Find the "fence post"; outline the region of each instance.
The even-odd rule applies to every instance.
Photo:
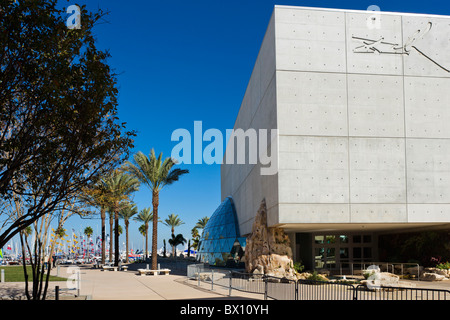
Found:
[[[264,300],[267,300],[268,298],[268,282],[267,277],[266,275],[262,276],[264,277],[264,288],[265,286],[264,293]]]
[[[214,289],[214,271],[215,270],[211,269],[211,291],[215,290]]]
[[[55,286],[55,300],[59,300],[59,286]]]
[[[295,283],[295,291],[294,298],[295,300],[299,300],[298,293],[298,280],[296,280]]]
[[[198,266],[196,266],[197,272],[198,282],[198,286],[200,286],[200,267]]]
[[[78,270],[77,275],[77,296],[80,296],[80,285],[81,287],[80,278],[80,270]]]
[[[229,296],[231,296],[232,288],[232,271],[230,271],[229,280]]]
[[[420,279],[420,267],[418,263],[417,266],[418,275],[417,279],[419,282]]]

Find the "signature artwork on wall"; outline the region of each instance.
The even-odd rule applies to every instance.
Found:
[[[450,73],[450,69],[443,66],[424,53],[424,52],[416,47],[416,43],[423,38],[429,33],[433,26],[432,22],[428,22],[427,26],[425,28],[417,30],[413,35],[409,37],[405,44],[401,45],[397,43],[393,43],[385,41],[384,37],[377,39],[370,39],[353,36],[352,35],[352,39],[360,43],[353,51],[355,53],[384,54],[400,54],[409,55],[413,49],[440,68],[446,72]]]

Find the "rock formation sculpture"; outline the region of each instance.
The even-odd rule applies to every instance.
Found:
[[[252,232],[247,238],[245,253],[246,271],[250,273],[271,275],[278,277],[283,277],[295,279],[296,272],[293,268],[292,254],[292,250],[290,246],[290,240],[282,228],[269,228],[267,225],[267,210],[265,200],[263,200],[255,218],[252,228]]]

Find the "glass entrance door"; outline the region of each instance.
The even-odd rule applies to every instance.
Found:
[[[373,261],[373,236],[370,234],[313,234],[313,253],[314,269],[340,270],[349,269],[351,268],[351,264],[358,264]]]

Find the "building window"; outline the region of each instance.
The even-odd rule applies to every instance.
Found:
[[[201,262],[216,266],[237,267],[243,267],[244,264],[242,260],[246,244],[246,237],[240,237],[236,212],[231,198],[227,197],[220,205],[211,216],[202,233],[202,236],[199,242],[199,247],[197,256],[197,260]]]
[[[326,243],[329,244],[334,244],[336,241],[336,236],[334,235],[327,235],[326,238]]]
[[[323,244],[324,242],[324,236],[318,235],[320,236],[315,236],[315,244]]]
[[[339,236],[340,240],[340,244],[341,243],[347,244],[349,241],[349,239],[347,235],[341,235]]]
[[[373,237],[369,234],[360,234],[346,235],[341,234],[337,235],[327,234],[315,234],[314,237],[313,249],[314,255],[314,265],[316,269],[329,269],[350,268],[352,264],[358,264],[373,261]]]

